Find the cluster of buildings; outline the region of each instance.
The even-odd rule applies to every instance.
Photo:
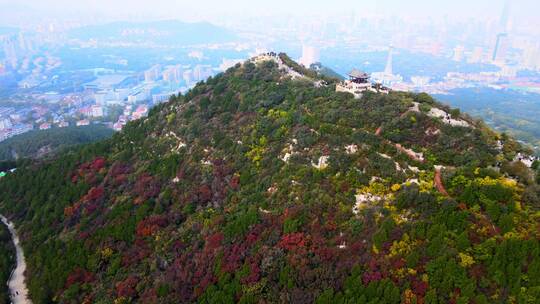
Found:
[[[122,114],[123,115],[120,115],[118,119],[112,126],[114,130],[119,131],[130,121],[134,120],[139,119],[148,115],[148,111],[149,109],[147,105],[141,105],[137,106],[134,111],[132,105],[126,105]]]
[[[216,70],[210,65],[205,65],[199,64],[194,66],[186,65],[173,65],[162,67],[161,65],[157,64],[144,72],[144,79],[146,83],[153,83],[161,81],[173,86],[177,86],[181,84],[185,85],[184,88],[188,88],[201,81],[206,79],[211,76],[216,74]]]
[[[224,60],[220,67],[213,67],[207,64],[187,65],[154,65],[146,70],[138,72],[130,71],[120,71],[104,68],[97,68],[80,72],[91,76],[93,80],[80,84],[81,89],[68,93],[61,93],[54,91],[44,92],[40,89],[34,89],[45,85],[46,78],[48,87],[51,79],[50,73],[43,74],[44,69],[29,71],[20,70],[22,63],[20,54],[21,44],[28,48],[22,37],[15,41],[13,36],[0,36],[0,46],[4,47],[5,58],[0,58],[0,83],[3,73],[20,73],[25,75],[18,84],[17,96],[13,101],[17,104],[16,108],[1,108],[0,115],[0,141],[31,130],[44,130],[57,127],[84,126],[100,122],[118,131],[128,122],[146,116],[151,106],[168,100],[172,95],[185,92],[200,82],[236,64],[241,60]],[[57,68],[54,58],[40,59],[39,54],[32,66],[52,64]]]
[[[24,118],[28,115],[28,111],[18,111],[14,108],[10,107],[0,107],[0,142],[6,139],[29,131],[33,129],[33,125],[24,122]]]

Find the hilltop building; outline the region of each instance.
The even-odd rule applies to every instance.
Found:
[[[349,73],[349,79],[342,82],[336,85],[336,92],[345,92],[353,94],[355,98],[361,98],[363,93],[364,92],[368,91],[386,94],[388,95],[389,89],[385,87],[381,84],[371,82],[369,74],[364,72],[354,69]]]

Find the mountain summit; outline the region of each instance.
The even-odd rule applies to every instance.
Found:
[[[335,92],[338,81],[296,64],[285,55],[269,53],[244,62],[153,109],[148,118],[132,122],[110,140],[82,147],[38,164],[28,165],[0,180],[0,211],[17,223],[27,259],[27,284],[34,303],[367,303],[533,303],[540,301],[540,259],[539,188],[528,151],[508,136],[497,134],[480,122],[436,102],[428,94],[364,92],[359,99],[346,92]]]

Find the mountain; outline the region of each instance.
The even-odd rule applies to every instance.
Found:
[[[335,71],[328,67],[323,65],[320,63],[314,63],[309,67],[310,69],[315,71],[320,75],[333,78],[340,80],[345,80],[345,77],[344,77]]]
[[[237,39],[236,35],[228,30],[206,22],[188,23],[175,20],[167,20],[163,21],[141,22],[117,22],[98,25],[86,26],[74,29],[69,32],[69,38],[84,40],[95,39],[101,41],[108,41],[112,42],[117,41],[139,43],[173,44],[182,46],[189,45],[230,42]]]
[[[34,130],[8,139],[0,142],[0,161],[11,161],[20,158],[38,158],[52,154],[63,149],[77,145],[89,143],[105,139],[111,137],[114,132],[113,130],[102,125],[93,125],[89,126],[60,128],[54,128],[46,130]]]
[[[283,55],[257,57],[199,84],[189,92],[153,109],[147,118],[129,123],[124,130],[105,140],[20,168],[0,181],[0,212],[16,222],[26,255],[28,288],[35,303],[278,303],[537,303],[540,299],[540,212],[536,169],[529,169],[517,155],[529,153],[511,138],[497,134],[480,122],[434,101],[429,95],[398,92],[384,94],[366,92],[360,100],[347,93],[337,93],[333,79],[323,79]]]
[[[6,226],[0,224],[0,281],[4,283],[8,281],[10,276],[15,257],[15,251],[11,242],[10,235],[9,231]],[[7,284],[2,284],[2,287],[0,287],[0,304],[6,304],[10,303],[9,293]]]

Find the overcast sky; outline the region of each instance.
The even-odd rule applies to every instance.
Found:
[[[161,17],[183,19],[195,19],[211,21],[224,14],[228,15],[249,16],[290,13],[301,15],[316,13],[315,14],[343,13],[355,11],[360,14],[411,17],[440,17],[447,16],[451,19],[458,18],[470,18],[495,19],[499,18],[505,0],[350,0],[235,0],[85,0],[0,0],[0,20],[11,20],[14,15],[20,16],[24,11],[46,18],[60,18],[72,15],[76,12],[82,15],[101,15],[121,19],[127,16],[146,16],[150,18]],[[540,0],[510,0],[512,4],[512,18],[519,22],[538,22],[538,13],[540,9]]]

